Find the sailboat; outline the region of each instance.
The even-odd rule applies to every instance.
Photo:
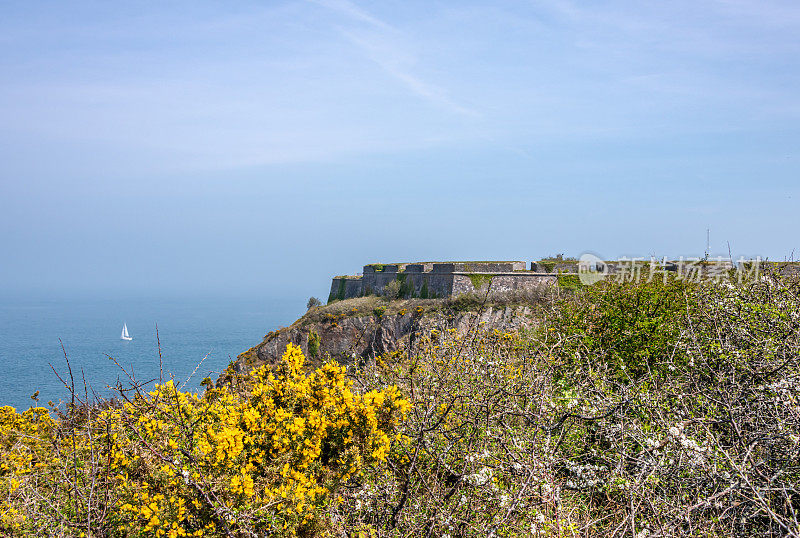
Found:
[[[121,335],[121,339],[129,341],[133,339],[129,335],[126,323],[124,323],[123,326]]]

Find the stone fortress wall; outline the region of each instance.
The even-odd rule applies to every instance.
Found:
[[[365,265],[361,275],[333,277],[328,302],[369,295],[383,295],[386,286],[392,281],[399,280],[401,284],[400,296],[422,298],[445,298],[471,292],[497,294],[531,291],[540,286],[559,284],[559,279],[568,278],[578,280],[579,261],[555,258],[531,262],[529,266],[525,261],[475,261],[402,263]],[[690,278],[692,270],[705,277],[726,273],[734,268],[734,264],[726,260],[710,260],[684,265],[684,261],[665,261],[661,267],[661,271],[680,272]],[[620,276],[626,271],[631,273],[648,268],[651,261],[618,260],[614,261],[599,261],[589,267],[581,267],[581,271],[589,271]],[[785,274],[800,274],[800,266],[796,263],[760,262],[764,271],[775,271]]]
[[[444,298],[464,293],[486,291],[491,283],[491,293],[501,293],[531,289],[541,285],[556,284],[559,273],[534,268],[528,269],[525,261],[482,261],[478,262],[460,261],[458,262],[427,262],[365,265],[360,275],[334,277],[331,286],[329,301],[345,299],[368,295],[382,295],[386,286],[391,282],[397,280],[401,281],[401,295],[406,297],[429,298]],[[567,264],[565,272],[577,273],[577,264]]]

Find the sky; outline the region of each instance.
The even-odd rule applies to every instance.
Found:
[[[327,296],[331,275],[356,273],[365,263],[447,259],[534,259],[559,253],[576,256],[588,251],[603,257],[702,256],[709,228],[712,255],[761,256],[776,260],[800,257],[800,60],[800,5],[794,0],[627,1],[503,1],[481,2],[326,0],[267,2],[25,2],[2,2],[0,19],[0,295],[181,296]]]

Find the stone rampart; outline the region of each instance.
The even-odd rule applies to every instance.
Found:
[[[329,303],[338,300],[356,297],[364,295],[363,291],[362,278],[361,276],[337,276],[332,279],[331,289],[328,300]]]
[[[582,267],[578,260],[558,257],[531,262],[528,270],[525,261],[470,261],[370,264],[363,266],[363,275],[334,277],[328,301],[339,300],[368,295],[384,295],[386,286],[395,281],[399,281],[399,295],[403,297],[426,298],[443,298],[472,292],[479,293],[502,294],[532,291],[542,286],[558,285],[559,277],[576,280],[580,271],[596,272],[622,280],[635,278],[652,268],[660,272],[674,272],[681,278],[706,278],[727,273],[734,267],[730,262],[697,259],[672,261],[636,259],[591,262],[590,267]],[[772,270],[786,274],[800,274],[800,263],[784,263],[780,264],[769,264]]]
[[[557,285],[558,275],[521,271],[519,272],[487,274],[471,273],[454,273],[450,295],[454,296],[466,293],[475,293],[484,294],[488,292],[488,296],[532,291],[542,286]]]
[[[502,293],[519,291],[556,283],[555,275],[527,270],[525,261],[465,261],[461,262],[425,262],[382,264],[368,264],[363,267],[363,275],[334,277],[328,302],[367,295],[383,295],[387,285],[394,281],[400,281],[400,295],[404,297],[431,298],[444,298],[469,292],[481,292]]]

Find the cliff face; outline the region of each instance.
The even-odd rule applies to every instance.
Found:
[[[279,329],[266,335],[263,341],[240,355],[231,367],[219,377],[223,383],[230,374],[244,372],[264,364],[273,364],[281,357],[289,343],[298,345],[313,364],[319,364],[330,358],[347,365],[355,360],[394,351],[408,344],[410,339],[435,329],[441,331],[454,328],[462,334],[480,323],[501,330],[511,330],[530,325],[532,320],[530,307],[524,306],[487,307],[474,311],[455,311],[444,308],[442,301],[428,300],[403,300],[386,303],[372,297],[339,301],[330,305],[313,308],[289,327]]]

